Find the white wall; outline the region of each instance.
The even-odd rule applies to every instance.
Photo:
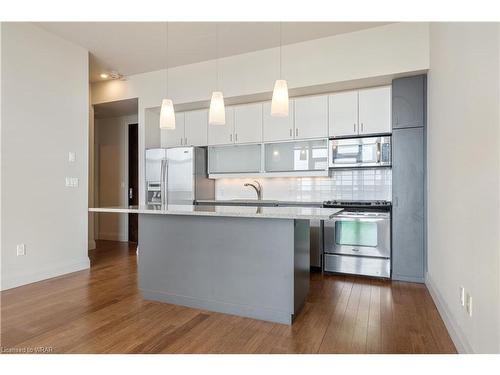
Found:
[[[428,23],[397,23],[380,27],[283,46],[283,76],[287,79],[291,94],[307,94],[389,83],[392,77],[425,70],[429,68]],[[220,85],[228,104],[247,101],[269,99],[274,83],[278,76],[279,48],[274,48],[219,59]],[[145,120],[145,109],[159,106],[166,92],[166,71],[162,70],[127,77],[125,81],[109,81],[92,84],[92,104],[135,98],[139,98],[139,181],[144,180]],[[169,69],[169,93],[176,106],[177,110],[182,109],[208,107],[208,101],[215,86],[215,60],[192,64]],[[140,201],[144,202],[144,186],[140,184]]]
[[[427,282],[459,351],[482,353],[500,352],[500,282],[499,201],[500,191],[499,86],[499,24],[437,23],[430,26],[430,70],[428,80],[428,221],[428,269]],[[459,302],[459,286],[464,286],[473,298],[473,316],[469,317]]]
[[[287,79],[290,90],[316,86],[397,74],[428,69],[429,63],[428,36],[428,23],[397,23],[375,28],[298,43],[283,46],[283,77]],[[219,85],[226,98],[252,95],[271,92],[275,81],[279,73],[279,47],[219,59]],[[162,97],[166,94],[166,70],[160,70],[129,76],[124,80],[97,82],[92,85],[92,100],[93,104],[139,97],[144,108],[160,106]],[[208,101],[215,86],[215,60],[169,68],[169,95],[176,104]]]
[[[145,138],[144,145],[146,149],[151,148],[157,148],[161,147],[161,137],[162,131],[159,127],[160,117],[160,108],[147,108],[144,112],[144,128]]]
[[[2,214],[1,216],[2,208],[2,184],[3,168],[1,168],[2,164],[2,133],[3,135],[2,126],[2,83],[1,85],[2,79],[2,32],[3,24],[4,23],[0,22],[0,290],[3,290],[2,274],[2,254],[1,256],[2,248],[2,238],[3,240],[2,231],[3,226],[2,223]]]
[[[105,207],[114,206],[128,206],[128,125],[137,123],[137,115],[100,119],[96,119],[94,125],[94,133],[95,139],[94,148],[97,171],[96,169],[95,203],[99,206]],[[116,214],[99,214],[97,228],[96,238],[104,240],[128,241],[128,216]]]
[[[88,52],[29,23],[3,23],[1,37],[1,125],[1,226],[2,290],[90,267],[87,252],[87,207],[88,93]],[[79,178],[79,188],[65,188],[65,175]],[[19,242],[27,245],[27,254],[23,257],[16,256],[16,246]],[[68,161],[68,151],[76,151],[76,162],[71,165]]]

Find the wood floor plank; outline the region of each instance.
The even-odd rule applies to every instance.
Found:
[[[424,285],[338,275],[311,274],[311,288],[305,305],[290,326],[145,300],[141,296],[137,286],[137,261],[135,244],[98,240],[97,249],[90,253],[91,269],[70,274],[2,292],[0,296],[1,321],[0,326],[0,345],[5,348],[50,347],[56,353],[455,353],[456,351],[429,293]]]
[[[339,338],[342,326],[343,326],[347,308],[350,298],[354,283],[352,278],[344,278],[342,282],[342,289],[337,301],[335,308],[326,331],[319,349],[319,353],[331,353],[335,352]]]
[[[393,291],[390,283],[381,283],[380,296],[381,326],[381,354],[396,353],[396,335],[397,335],[393,311]]]
[[[363,280],[364,282],[362,283],[361,288],[360,298],[358,306],[353,334],[349,351],[349,353],[365,353],[366,351],[367,336],[371,297],[371,282],[369,279]]]
[[[381,344],[382,340],[381,333],[381,322],[380,299],[380,291],[381,287],[379,283],[375,280],[371,280],[369,314],[368,319],[366,349],[367,353],[381,353]]]

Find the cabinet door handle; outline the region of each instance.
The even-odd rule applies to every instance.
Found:
[[[230,142],[232,142],[232,134],[230,134]]]
[[[183,145],[183,137],[181,137],[180,140],[180,144]]]
[[[295,132],[296,134],[294,135],[298,136],[299,134],[299,128],[294,129],[297,130]]]
[[[356,133],[356,123],[354,123],[353,126],[353,132]]]
[[[294,136],[292,134],[292,130],[290,127],[289,132],[290,137]]]
[[[186,146],[188,142],[187,141],[187,137],[185,137],[184,142],[184,143]]]
[[[364,125],[365,124],[361,123],[361,133],[365,132],[364,131]]]
[[[238,136],[236,132],[235,134],[235,140],[237,143],[238,140]]]

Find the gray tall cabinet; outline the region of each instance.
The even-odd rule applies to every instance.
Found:
[[[392,217],[392,279],[397,280],[417,282],[424,282],[426,258],[425,201],[425,148],[426,116],[426,74],[394,80],[392,84],[392,139],[393,155],[392,178],[392,196],[393,200]]]

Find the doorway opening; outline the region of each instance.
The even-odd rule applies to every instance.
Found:
[[[139,202],[138,198],[139,188],[138,181],[139,177],[138,170],[138,123],[133,124],[129,124],[128,129],[128,177],[129,198],[128,202],[129,206],[137,206]],[[129,213],[128,216],[128,241],[138,243],[138,214]]]
[[[93,105],[93,122],[90,129],[91,137],[89,157],[90,157],[89,185],[89,205],[96,207],[102,207],[138,205],[139,181],[138,161],[139,157],[138,132],[138,100],[136,98]],[[98,240],[102,240],[126,242],[138,242],[138,224],[137,215],[100,213],[92,215],[89,220],[89,243]]]

